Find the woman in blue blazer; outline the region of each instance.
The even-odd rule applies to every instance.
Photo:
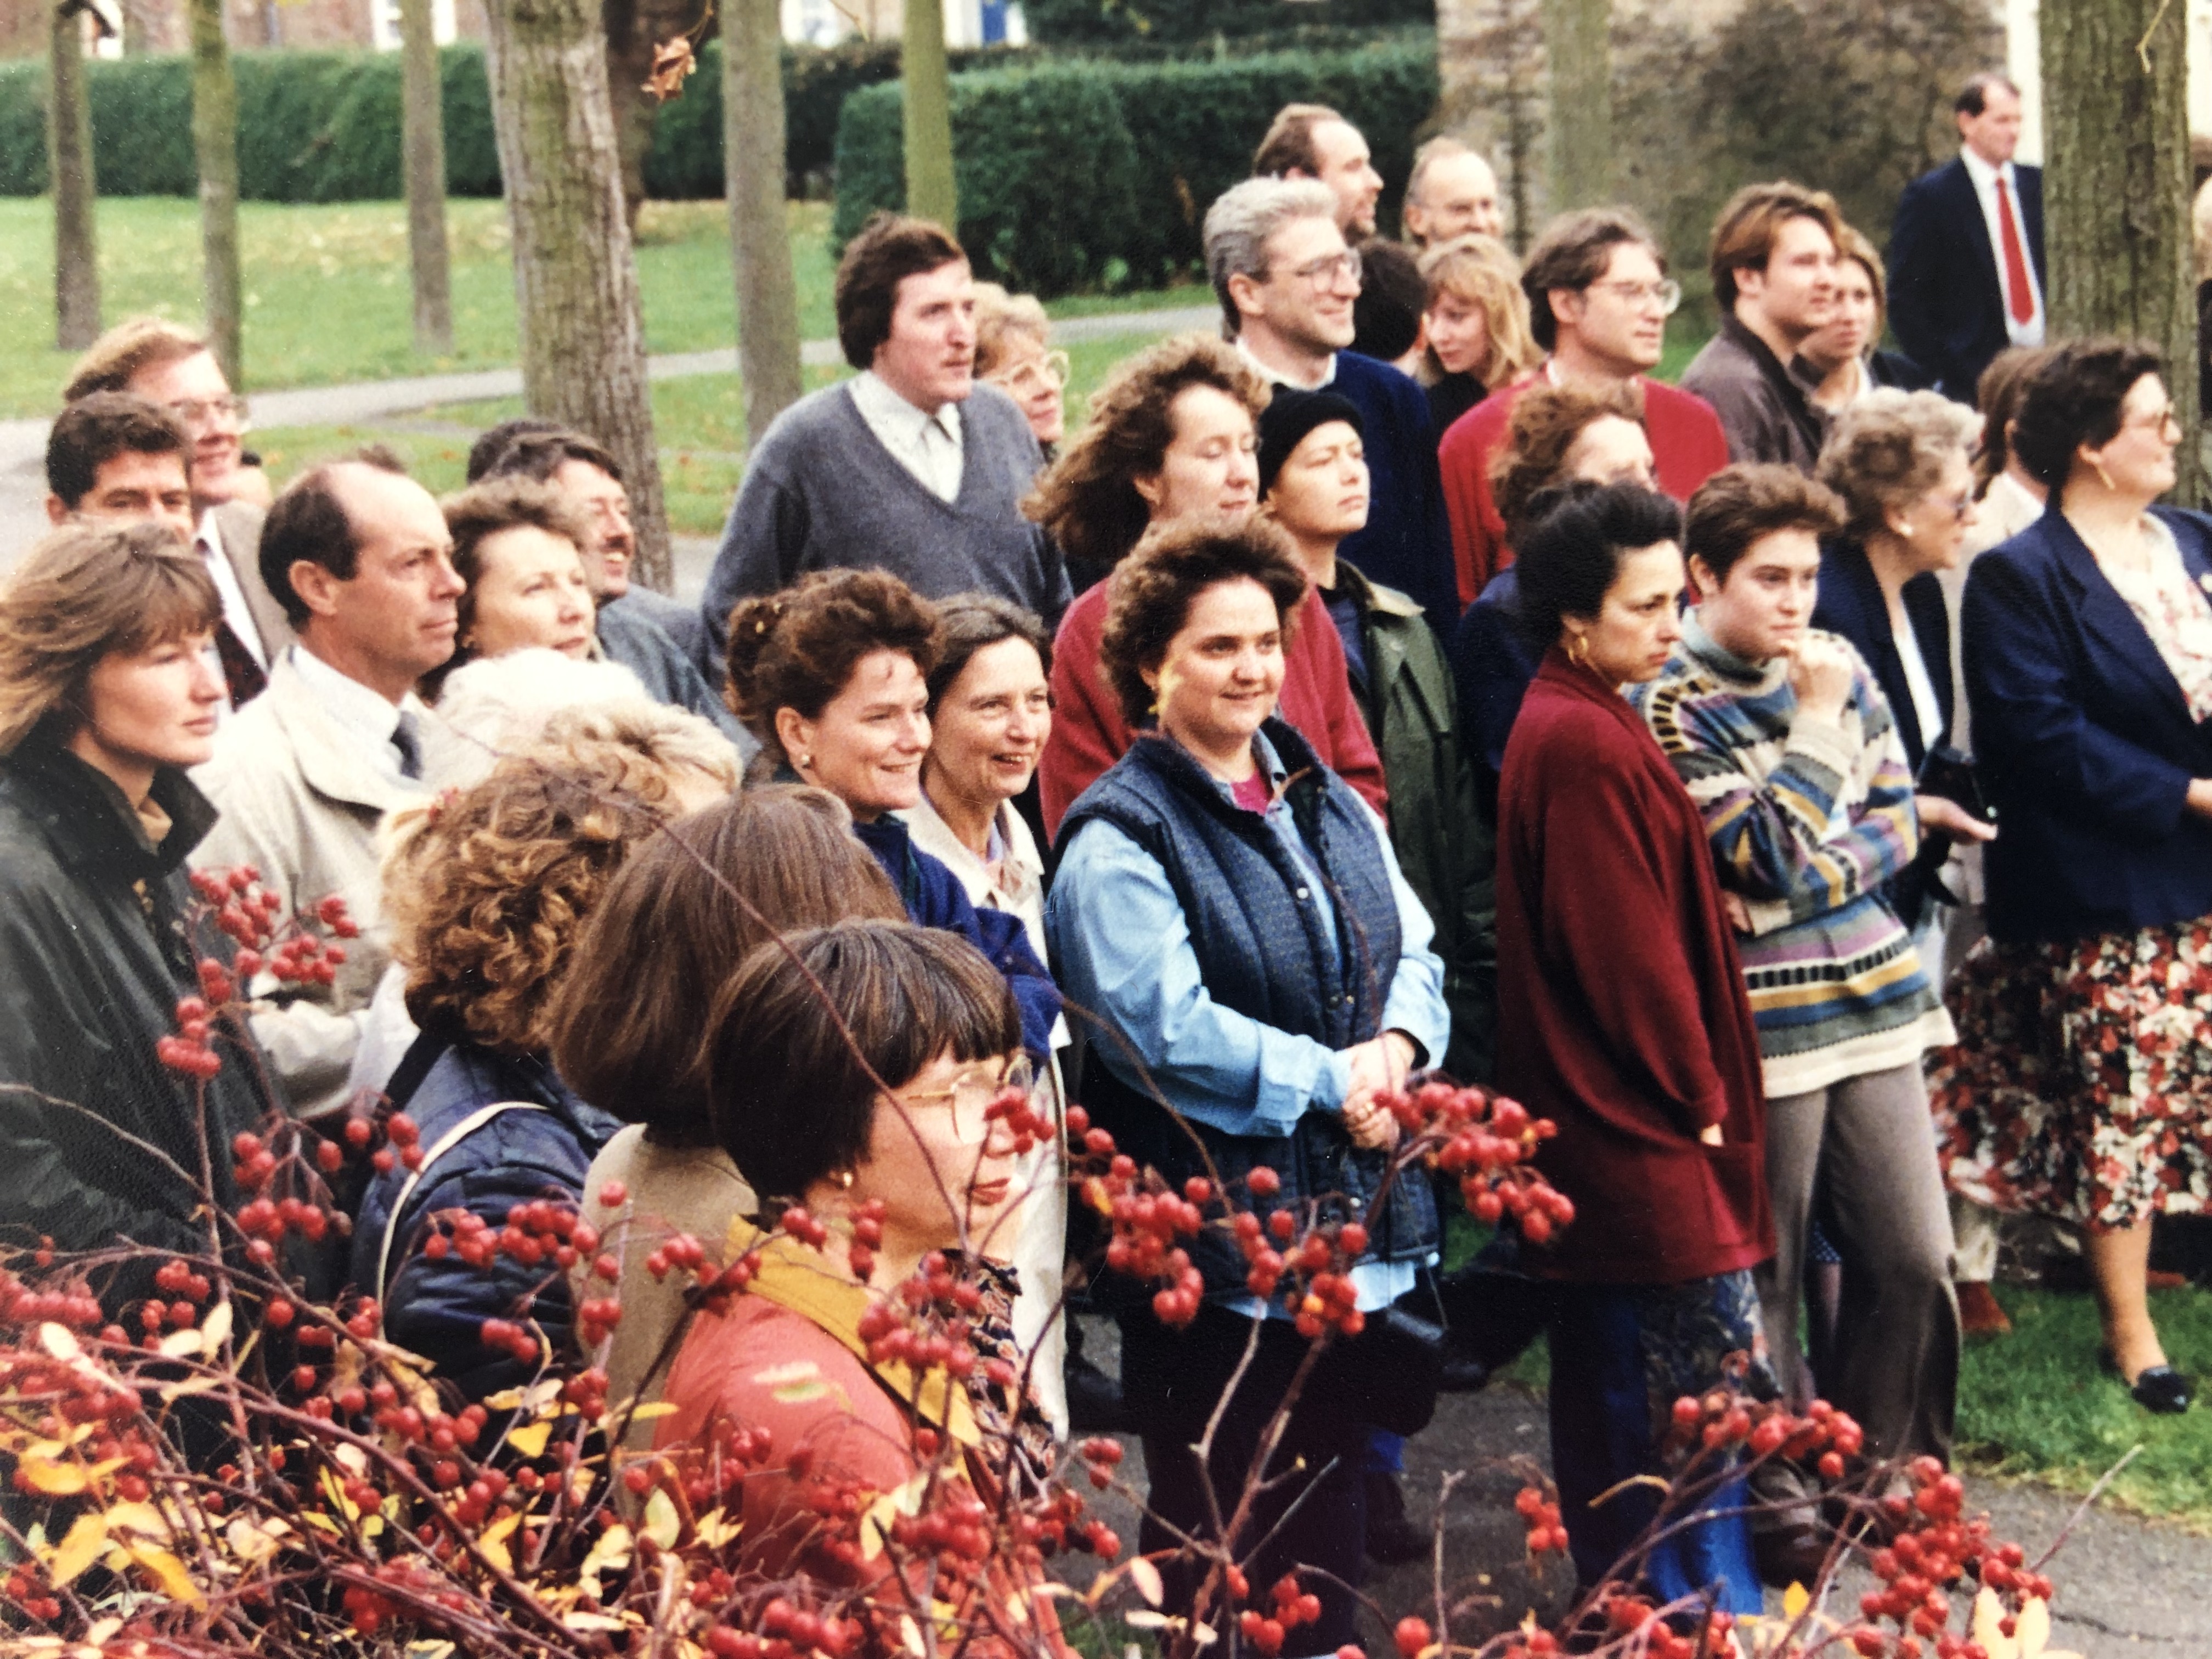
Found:
[[[1975,562],[1962,608],[1965,671],[1980,774],[2002,826],[1985,860],[1990,940],[1954,981],[1960,1040],[1933,1079],[1952,1186],[1981,1202],[2059,1216],[2083,1229],[2106,1338],[2105,1362],[2151,1410],[2185,1410],[2190,1385],[2166,1361],[2144,1293],[2153,1218],[2212,1208],[2212,519],[2151,504],[2173,484],[2179,429],[2152,348],[2104,338],[2059,347],[2029,384],[2014,428],[2014,453],[2051,494],[2043,519]]]

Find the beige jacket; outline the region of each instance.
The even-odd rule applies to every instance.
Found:
[[[364,1011],[391,957],[381,914],[378,826],[386,813],[427,799],[421,791],[403,788],[379,771],[328,715],[287,652],[272,666],[269,689],[219,728],[213,757],[191,775],[222,814],[192,862],[202,869],[252,863],[289,912],[333,895],[342,896],[362,929],[332,986],[299,994],[256,1016],[253,1024],[296,1114],[308,1116],[342,1107]],[[253,988],[265,997],[280,988],[266,978]]]

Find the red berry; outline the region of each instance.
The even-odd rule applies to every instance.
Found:
[[[1418,1617],[1409,1616],[1400,1620],[1394,1629],[1394,1643],[1403,1659],[1414,1659],[1432,1643],[1431,1629],[1426,1621]]]

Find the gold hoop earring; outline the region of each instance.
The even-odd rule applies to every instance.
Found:
[[[1590,666],[1588,641],[1586,635],[1571,631],[1566,653],[1570,659],[1578,666],[1587,669]]]

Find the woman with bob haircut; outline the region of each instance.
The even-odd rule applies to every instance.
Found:
[[[1887,318],[1887,282],[1881,255],[1863,234],[1847,223],[1839,223],[1836,240],[1838,258],[1835,303],[1832,320],[1804,339],[1797,355],[1822,377],[1809,396],[1814,404],[1834,415],[1878,389],[1922,390],[1931,386],[1931,378],[1907,356],[1879,348]]]
[[[757,1213],[755,1192],[714,1138],[702,1046],[718,994],[753,947],[780,934],[849,919],[904,921],[905,910],[880,865],[852,833],[850,815],[835,796],[811,787],[768,783],[747,789],[682,818],[641,848],[615,876],[584,926],[551,1013],[554,1063],[574,1088],[624,1124],[593,1159],[583,1188],[593,1202],[611,1182],[622,1183],[623,1201],[594,1218],[606,1232],[619,1223],[636,1234],[640,1247],[620,1249],[623,1270],[614,1289],[624,1310],[605,1361],[612,1400],[657,1400],[685,1306],[681,1282],[652,1276],[643,1264],[653,1241],[678,1231],[717,1243],[732,1219]],[[650,1420],[636,1425],[629,1443],[650,1444]]]
[[[1054,639],[1054,726],[1039,769],[1045,830],[1054,837],[1073,800],[1127,750],[1133,735],[1101,663],[1101,641],[1109,607],[1103,580],[1149,529],[1205,515],[1239,519],[1252,512],[1257,500],[1256,422],[1272,396],[1268,385],[1235,348],[1212,336],[1189,333],[1160,343],[1120,364],[1092,398],[1091,418],[1024,506],[1064,547],[1079,595],[1062,619]],[[1347,688],[1343,648],[1318,599],[1309,601],[1285,665],[1281,714],[1379,811],[1388,802],[1380,760]]]
[[[1419,271],[1425,288],[1422,381],[1429,400],[1433,430],[1439,442],[1450,425],[1489,394],[1536,366],[1544,356],[1530,332],[1528,298],[1521,285],[1519,261],[1494,237],[1471,234],[1430,246],[1419,258]]]
[[[1774,1247],[1762,1168],[1764,1127],[1758,1038],[1701,814],[1621,688],[1659,675],[1681,635],[1681,511],[1669,498],[1637,486],[1574,483],[1536,501],[1517,547],[1522,624],[1542,658],[1506,750],[1498,841],[1499,1090],[1558,1127],[1538,1165],[1575,1206],[1574,1221],[1546,1243],[1523,1243],[1522,1261],[1553,1283],[1550,1414],[1553,1466],[1573,1558],[1583,1584],[1599,1583],[1652,1519],[1658,1500],[1641,1485],[1601,1496],[1658,1469],[1674,1399],[1731,1386],[1771,1396],[1753,1268]],[[1644,1559],[1641,1573],[1665,1601],[1711,1593],[1721,1610],[1756,1613],[1763,1601],[1746,1519],[1723,1514],[1675,1534]],[[1721,1512],[1743,1502],[1739,1484],[1709,1500]]]
[[[1050,1430],[1015,1382],[994,1381],[989,1363],[974,1364],[964,1380],[867,1361],[869,1318],[920,1273],[972,1294],[975,1358],[1008,1356],[1011,1274],[991,1260],[1015,1198],[1015,1130],[988,1109],[1026,1069],[1018,1009],[1001,977],[964,941],[940,931],[879,921],[848,921],[760,944],[720,989],[703,1047],[714,1139],[776,1214],[795,1201],[828,1236],[820,1249],[738,1222],[708,1244],[724,1261],[750,1256],[755,1273],[743,1292],[696,1314],[672,1364],[655,1444],[682,1463],[709,1456],[717,1434],[766,1430],[776,1458],[743,1474],[734,1517],[742,1519],[748,1566],[865,1587],[890,1571],[890,1552],[858,1548],[857,1514],[841,1526],[811,1500],[824,1485],[891,1495],[927,1470],[942,1484],[932,1501],[1036,1496],[1054,1461]],[[1058,1644],[1046,1599],[1001,1579],[947,1609],[969,1650],[996,1654]],[[934,1559],[908,1564],[925,1588]],[[794,1390],[794,1375],[823,1385]]]
[[[735,757],[713,728],[689,713],[641,702],[556,715],[538,745],[501,761],[482,782],[395,819],[383,874],[397,963],[404,972],[406,1007],[420,1030],[386,1091],[418,1125],[424,1161],[375,1176],[361,1205],[352,1239],[353,1282],[381,1304],[386,1337],[428,1358],[472,1401],[529,1380],[538,1364],[534,1338],[526,1360],[483,1337],[488,1320],[533,1322],[557,1343],[570,1322],[565,1281],[502,1255],[482,1269],[452,1253],[432,1256],[422,1247],[456,1210],[474,1213],[496,1231],[513,1206],[556,1194],[579,1198],[588,1165],[620,1124],[576,1094],[550,1063],[554,1003],[562,977],[575,960],[580,927],[629,854],[686,811],[726,794],[735,782]]]
[[[896,577],[878,570],[843,569],[811,573],[781,592],[741,601],[731,614],[727,657],[731,706],[763,745],[750,764],[753,780],[811,784],[835,795],[852,815],[854,832],[883,866],[915,923],[957,932],[1005,973],[1022,1009],[1025,1048],[1040,1065],[1048,1063],[1060,997],[1017,915],[994,908],[978,912],[952,871],[916,845],[900,811],[917,805],[931,733],[927,680],[942,649],[937,611]]]
[[[998,283],[980,282],[975,284],[975,348],[973,378],[1006,392],[1019,405],[1048,462],[1054,455],[1065,431],[1064,392],[1071,365],[1066,352],[1050,348],[1050,320],[1039,300],[1030,294],[1012,294]]]
[[[186,770],[208,758],[228,692],[211,645],[222,605],[204,564],[165,525],[63,527],[38,542],[0,589],[0,1216],[20,1244],[46,1236],[62,1251],[100,1249],[125,1236],[154,1249],[205,1253],[214,1240],[200,1211],[197,1084],[159,1061],[155,1044],[178,1029],[179,1000],[200,996],[199,959],[229,960],[229,945],[200,917],[183,864],[217,818]],[[278,1108],[261,1054],[241,1024],[224,1018],[207,1035],[222,1066],[205,1084],[207,1149],[218,1207],[235,1203],[231,1143]],[[110,1308],[149,1287],[135,1269],[108,1285]]]
[[[1930,1073],[1952,1189],[2001,1211],[2052,1215],[2081,1230],[2106,1344],[2100,1360],[2148,1411],[2186,1410],[2192,1389],[2164,1351],[2146,1297],[2148,1250],[2156,1215],[2203,1212],[2212,1198],[2212,963],[2204,943],[2212,897],[2212,520],[2154,503],[2176,483],[2175,451],[2182,435],[2152,346],[2095,337],[2057,347],[2033,373],[2011,428],[2014,455],[2050,491],[2047,509],[2027,530],[1975,558],[1962,610],[1966,675],[1980,779],[2003,828],[1984,856],[1989,939],[1954,975],[1950,994],[1960,1036]]]
[[[1382,1181],[1398,1124],[1376,1097],[1443,1054],[1450,1032],[1431,920],[1403,878],[1380,818],[1274,710],[1310,586],[1277,529],[1206,519],[1152,531],[1113,575],[1101,660],[1137,740],[1069,811],[1046,925],[1073,1001],[1097,1018],[1084,1101],[1123,1151],[1176,1186],[1202,1175],[1244,1203],[1247,1175],[1264,1164],[1281,1177],[1277,1194],[1251,1200],[1264,1212],[1325,1204],[1362,1217],[1371,1236],[1351,1275],[1362,1311],[1375,1313],[1415,1292],[1439,1237],[1437,1212],[1425,1180]],[[1143,1437],[1151,1484],[1140,1549],[1174,1552],[1178,1534],[1204,1535],[1237,1507],[1269,1425],[1307,1349],[1285,1309],[1248,1296],[1246,1263],[1225,1234],[1210,1230],[1191,1247],[1206,1297],[1188,1328],[1171,1330],[1154,1315],[1149,1288],[1109,1278],[1092,1290],[1121,1326],[1123,1392]],[[1272,1582],[1296,1562],[1316,1567],[1322,1618],[1299,1639],[1322,1651],[1350,1640],[1365,1533],[1364,1464],[1368,1428],[1345,1389],[1302,1394],[1267,1472],[1272,1479],[1233,1547],[1256,1582]],[[1191,1451],[1253,1342],[1257,1342],[1202,1467]],[[1171,1601],[1194,1595],[1204,1570],[1186,1556],[1174,1565]]]

